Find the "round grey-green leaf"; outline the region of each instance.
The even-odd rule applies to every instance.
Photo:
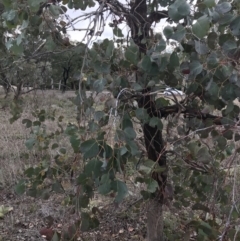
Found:
[[[204,16],[200,17],[194,25],[193,24],[192,30],[195,35],[199,38],[201,38],[205,37],[208,32],[210,27],[210,23],[208,18],[205,14]]]

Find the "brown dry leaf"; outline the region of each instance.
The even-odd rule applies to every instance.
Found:
[[[135,229],[132,227],[128,227],[128,231],[131,232]]]
[[[119,233],[124,233],[124,229],[123,228],[119,230]]]
[[[31,223],[29,223],[29,228],[33,228],[35,226]]]
[[[42,229],[41,229],[39,233],[42,235],[40,236],[43,236],[46,240],[50,241],[52,238],[54,234],[54,231],[52,229],[44,228]]]

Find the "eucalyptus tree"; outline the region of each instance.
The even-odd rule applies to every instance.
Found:
[[[78,118],[79,126],[71,125],[64,132],[70,136],[71,144],[75,153],[81,152],[85,165],[83,172],[78,175],[77,182],[82,187],[81,200],[82,207],[87,207],[96,187],[101,194],[116,193],[114,202],[120,202],[127,194],[127,185],[116,177],[117,172],[124,173],[123,166],[130,161],[136,164],[139,174],[135,181],[145,183],[145,189],[141,191],[143,198],[148,200],[147,221],[148,241],[164,240],[164,232],[168,240],[180,240],[194,238],[198,240],[239,240],[238,227],[238,197],[236,193],[238,153],[239,129],[239,103],[235,100],[240,96],[239,65],[239,43],[240,29],[239,1],[205,1],[167,0],[152,1],[138,0],[123,3],[117,0],[89,1],[77,0],[49,1],[40,3],[36,0],[28,1],[3,1],[2,26],[4,32],[12,31],[20,27],[21,33],[11,38],[11,45],[8,50],[16,60],[23,59],[37,59],[43,55],[53,54],[57,55],[75,48],[82,57],[81,67],[77,65],[79,69],[79,87],[76,102],[79,112]],[[85,94],[85,85],[99,93],[108,88],[117,99],[116,105],[110,113],[94,108],[93,103]],[[177,224],[179,232],[171,233],[164,227],[164,206],[172,205],[179,216]],[[68,39],[64,37],[69,27],[76,31],[85,31],[86,46],[70,46]],[[24,41],[30,34],[43,42],[35,52],[26,55],[23,50]],[[109,39],[90,45],[95,38],[102,35],[108,22],[114,36],[114,41]],[[167,87],[183,89],[186,96],[176,96],[172,90],[172,97],[166,98],[158,95]],[[82,230],[96,226],[96,220],[82,211]],[[116,136],[110,143],[106,139],[104,129],[110,122]],[[138,144],[136,130],[141,125],[144,148]],[[154,34],[154,26],[165,21],[162,34]],[[69,16],[66,9],[82,10],[77,17]],[[170,54],[165,53],[170,41],[175,41]],[[77,22],[89,20],[87,27],[78,27]],[[32,138],[26,146],[31,149],[36,140]],[[124,35],[121,28],[125,23],[129,34]],[[233,185],[227,176],[228,172],[233,173]],[[83,119],[88,116],[88,126],[82,126]],[[87,133],[91,133],[89,140],[82,137]],[[25,119],[25,123],[29,128],[32,122]],[[33,168],[26,173],[32,177]],[[180,229],[180,224],[184,224],[184,231]],[[18,188],[25,186],[23,181]],[[43,28],[48,22],[50,27]],[[40,112],[40,120],[44,113]],[[4,44],[9,47],[9,41]]]

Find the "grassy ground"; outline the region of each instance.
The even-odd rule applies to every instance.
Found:
[[[67,180],[63,184],[66,192],[62,194],[54,194],[47,200],[35,199],[31,197],[24,196],[18,196],[14,191],[14,186],[20,179],[26,167],[37,165],[41,160],[41,154],[26,149],[25,142],[29,136],[29,131],[22,123],[22,119],[33,119],[32,112],[37,109],[44,109],[50,114],[55,111],[56,116],[64,115],[63,126],[66,126],[68,122],[76,123],[76,112],[75,107],[72,101],[75,96],[75,92],[67,92],[63,94],[57,91],[39,91],[36,93],[30,93],[19,100],[20,105],[23,109],[23,113],[21,117],[11,125],[9,121],[11,117],[11,106],[12,94],[5,99],[3,94],[0,93],[0,131],[1,129],[0,141],[0,209],[3,208],[7,210],[0,222],[0,241],[33,240],[38,241],[46,239],[39,234],[41,230],[45,234],[48,218],[53,219],[52,226],[55,230],[62,232],[68,228],[79,216],[75,213],[73,214],[69,205],[65,205],[64,200],[66,200],[68,192],[76,193],[76,186]],[[133,184],[133,182],[130,177],[128,184],[130,192],[128,197],[120,206],[116,207],[112,202],[111,197],[103,197],[96,194],[90,206],[99,206],[99,215],[100,225],[98,229],[87,233],[81,233],[79,240],[144,240],[146,233],[145,224],[144,205],[140,202],[134,202],[139,199],[140,187]],[[45,122],[49,131],[53,131],[57,129],[56,122]],[[60,138],[59,143],[67,148],[70,147],[68,138]],[[75,164],[80,166],[81,160],[76,160],[80,163]],[[29,154],[29,159],[25,158],[27,153]],[[73,157],[71,152],[69,158]]]

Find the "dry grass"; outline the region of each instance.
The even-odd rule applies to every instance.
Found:
[[[23,106],[23,113],[21,117],[11,125],[9,119],[11,118],[10,107],[12,96],[11,94],[7,99],[3,99],[3,95],[0,96],[0,104],[5,107],[5,108],[0,111],[0,127],[1,131],[0,142],[0,185],[10,185],[16,182],[23,169],[27,166],[36,164],[37,159],[33,155],[27,160],[23,158],[23,155],[27,150],[25,146],[25,142],[29,135],[29,129],[26,129],[22,122],[23,119],[33,119],[32,112],[37,109],[45,109],[49,113],[53,113],[54,109],[56,112],[56,116],[64,115],[63,125],[65,125],[69,122],[76,122],[76,113],[74,105],[70,99],[75,97],[75,92],[67,92],[63,94],[57,91],[39,91],[23,96],[19,101],[20,105]],[[47,120],[45,124],[46,124],[49,131],[56,129],[56,123]]]

